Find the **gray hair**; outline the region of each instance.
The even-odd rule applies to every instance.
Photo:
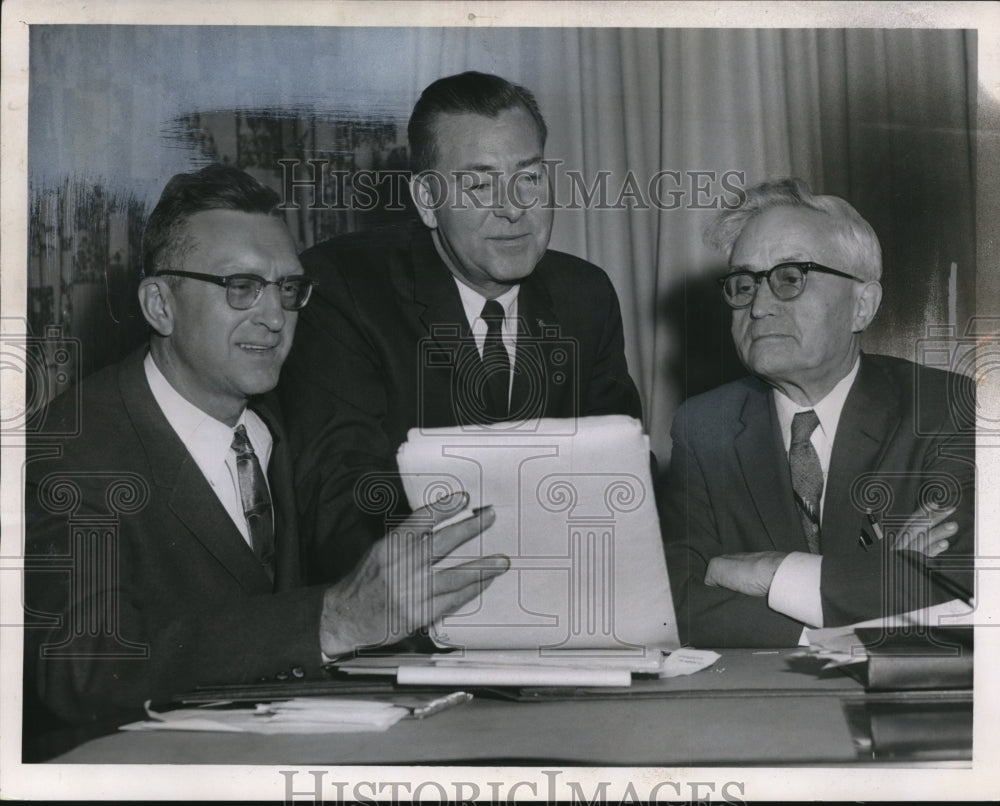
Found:
[[[737,208],[723,210],[705,232],[705,243],[726,253],[728,259],[736,241],[750,221],[764,211],[781,206],[802,207],[829,215],[834,236],[845,253],[852,258],[854,270],[864,272],[865,279],[879,280],[882,269],[881,249],[877,236],[868,222],[844,199],[830,195],[813,195],[807,183],[798,178],[790,177],[761,183],[744,191],[744,200]]]

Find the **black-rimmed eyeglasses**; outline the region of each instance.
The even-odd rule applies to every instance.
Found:
[[[777,299],[784,301],[793,300],[802,294],[806,285],[806,280],[808,272],[820,272],[860,282],[867,282],[853,275],[812,262],[786,262],[777,265],[768,270],[755,272],[746,270],[733,272],[718,279],[726,301],[734,310],[748,307],[753,301],[760,283],[766,278],[772,292]]]
[[[303,308],[309,300],[315,282],[305,275],[294,275],[271,281],[254,274],[235,274],[223,276],[176,270],[163,270],[157,272],[157,276],[169,275],[205,281],[224,287],[226,291],[227,303],[236,310],[246,310],[254,306],[262,295],[265,288],[270,285],[278,286],[280,302],[283,309],[291,311]]]

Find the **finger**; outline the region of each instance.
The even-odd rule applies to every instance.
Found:
[[[463,544],[492,526],[497,516],[492,506],[486,506],[476,512],[470,517],[445,527],[434,533],[433,538],[434,556],[439,559],[445,558]]]
[[[949,538],[958,531],[958,524],[952,520],[937,525],[929,529],[910,527],[906,527],[898,533],[892,548],[896,550],[908,549],[925,552],[929,545],[938,541]]]
[[[510,559],[506,555],[496,554],[475,559],[446,569],[434,571],[433,586],[433,596],[449,594],[461,589],[470,584],[474,584],[483,579],[491,579],[504,573],[510,568]]]
[[[958,524],[954,521],[949,521],[931,528],[928,534],[931,542],[949,538],[958,531]]]
[[[940,524],[956,512],[957,507],[954,506],[940,510],[934,508],[930,508],[926,515],[930,520],[930,526],[932,527]]]
[[[434,622],[460,608],[477,597],[492,583],[496,575],[487,578],[480,577],[459,589],[439,595],[435,595],[432,601],[431,606]]]
[[[947,550],[950,544],[948,540],[940,540],[932,544],[926,554],[930,557],[935,557]]]
[[[704,582],[706,586],[717,587],[723,586],[726,565],[729,560],[724,556],[718,556],[711,559],[707,568]]]
[[[403,527],[418,531],[428,531],[438,524],[459,513],[469,504],[469,495],[464,491],[459,491],[442,497],[434,502],[416,510],[402,523]]]

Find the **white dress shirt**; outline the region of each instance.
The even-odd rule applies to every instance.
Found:
[[[803,552],[791,552],[783,560],[774,576],[768,595],[768,607],[813,627],[823,627],[822,600],[820,592],[822,555]],[[820,423],[810,437],[818,457],[823,475],[824,485],[820,501],[820,514],[821,520],[825,501],[825,491],[836,432],[845,402],[858,373],[860,362],[859,358],[849,373],[820,401],[812,406],[801,406],[776,389],[773,392],[786,455],[791,446],[791,423],[796,413],[814,410]]]
[[[168,381],[157,366],[150,353],[145,356],[144,368],[153,396],[168,422],[189,452],[248,545],[252,545],[240,494],[235,452],[231,448],[235,428],[215,419],[184,398]],[[266,425],[257,414],[245,408],[236,425],[243,424],[266,477],[272,446],[272,437]]]
[[[494,299],[503,307],[505,314],[501,330],[501,340],[509,358],[511,370],[508,386],[508,403],[512,385],[516,351],[517,331],[518,296],[520,285],[516,284],[509,290]],[[482,359],[488,325],[481,317],[482,310],[488,299],[453,276],[460,295],[464,311],[480,356]]]

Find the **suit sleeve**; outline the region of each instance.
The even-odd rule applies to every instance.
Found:
[[[323,588],[303,588],[264,596],[217,592],[206,577],[199,579],[198,561],[180,555],[171,569],[164,561],[173,544],[164,527],[163,511],[120,516],[117,528],[108,527],[105,477],[75,472],[80,496],[71,520],[78,525],[90,519],[92,529],[107,530],[102,551],[94,553],[94,539],[72,534],[69,515],[52,511],[53,493],[43,492],[44,478],[29,468],[25,505],[27,534],[25,585],[25,689],[65,722],[80,724],[122,716],[132,717],[146,699],[165,704],[172,695],[205,684],[256,682],[297,667],[316,674],[320,663],[319,628]],[[59,467],[75,469],[89,465],[75,462],[71,454]],[[152,541],[164,541],[169,545],[149,546]],[[154,528],[149,524],[150,515],[159,521]]]
[[[705,457],[699,455],[692,437],[686,407],[682,406],[677,412],[671,432],[673,443],[672,455],[665,485],[661,489],[660,503],[661,523],[668,569],[682,643],[701,647],[778,646],[796,646],[804,625],[768,608],[766,597],[752,597],[722,588],[705,586],[704,579],[708,564],[712,557],[725,553],[703,465]]]
[[[624,348],[623,326],[619,302],[615,290],[608,277],[601,271],[601,287],[593,297],[579,301],[582,310],[602,310],[594,305],[595,298],[604,299],[603,312],[596,352],[590,367],[582,367],[580,371],[589,372],[582,402],[582,416],[592,416],[610,414],[625,414],[641,420],[642,410],[640,397],[628,369]]]
[[[955,598],[938,580],[946,577],[961,589],[971,592],[974,586],[975,530],[975,388],[970,379],[948,374],[948,385],[936,384],[928,391],[917,375],[916,393],[923,396],[922,411],[932,411],[937,416],[908,419],[903,424],[911,433],[899,435],[898,442],[913,445],[909,462],[896,477],[892,509],[898,520],[933,504],[940,508],[956,506],[956,512],[948,518],[959,526],[946,552],[930,560],[918,552],[890,550],[891,532],[877,549],[823,557],[821,591],[825,626],[835,626],[870,619],[884,614],[914,610]],[[848,535],[835,538],[842,545],[858,536]]]
[[[322,282],[300,319],[292,350],[283,370],[279,389],[284,410],[290,414],[287,425],[295,455],[296,492],[307,580],[313,582],[333,581],[346,575],[383,534],[386,503],[406,504],[396,476],[394,448],[384,427],[387,410],[387,393],[380,361],[372,344],[366,336],[349,287],[341,273],[325,269]],[[303,263],[308,270],[317,258],[304,254]]]

